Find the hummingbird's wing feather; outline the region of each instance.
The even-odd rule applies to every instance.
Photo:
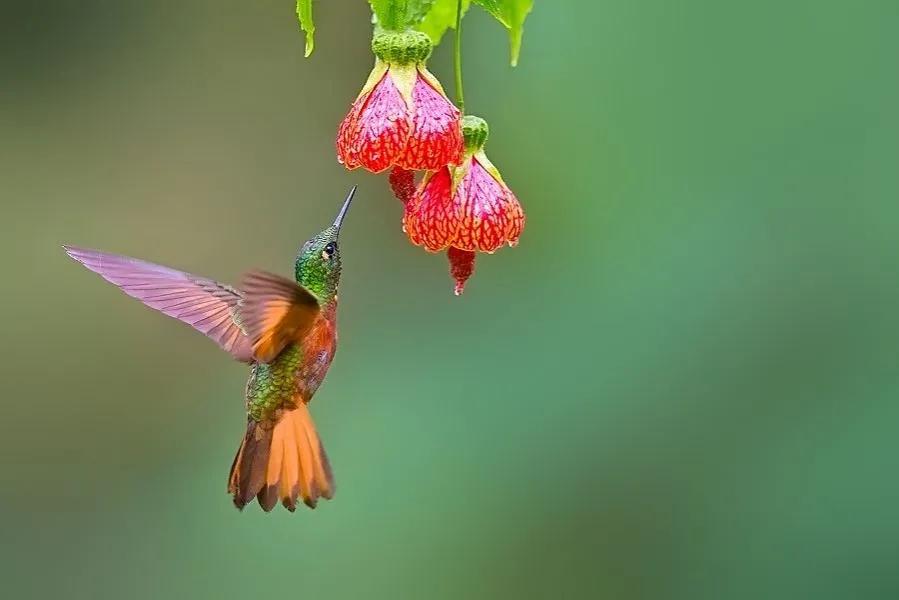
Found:
[[[66,253],[89,269],[120,288],[124,293],[165,314],[186,323],[209,337],[237,359],[246,362],[252,361],[252,347],[248,338],[234,317],[242,299],[239,292],[228,286],[212,280],[134,258],[64,245]]]
[[[239,318],[252,344],[253,355],[258,362],[271,362],[283,349],[289,343],[302,341],[315,322],[320,312],[320,306],[317,298],[305,288],[295,282],[280,276],[262,271],[252,271],[245,276],[241,285],[244,300],[239,310]]]

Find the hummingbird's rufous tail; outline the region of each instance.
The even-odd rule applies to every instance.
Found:
[[[295,510],[298,498],[311,508],[315,508],[319,497],[330,499],[336,489],[328,458],[320,441],[306,404],[298,399],[297,408],[283,411],[277,423],[248,421],[247,431],[232,465],[228,489],[237,508],[241,509],[256,496],[261,507],[267,512],[274,507],[279,499],[290,512]]]

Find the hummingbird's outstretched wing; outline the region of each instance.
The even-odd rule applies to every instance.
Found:
[[[120,288],[124,293],[165,314],[186,323],[209,337],[237,359],[246,362],[254,360],[251,342],[234,317],[243,298],[237,290],[212,280],[134,258],[64,245],[65,253],[89,269]]]
[[[260,362],[270,363],[289,343],[300,342],[311,329],[320,313],[320,307],[317,297],[305,288],[293,281],[271,273],[256,270],[247,274],[241,284],[244,300],[239,308],[239,319],[251,341],[254,358]]]

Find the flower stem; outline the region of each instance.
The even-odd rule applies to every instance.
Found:
[[[457,0],[454,53],[455,88],[458,107],[464,115],[464,98],[462,72],[462,55],[461,51],[462,29],[462,0]]]

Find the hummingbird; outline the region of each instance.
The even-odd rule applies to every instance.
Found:
[[[295,261],[294,280],[260,270],[249,271],[236,288],[213,280],[130,257],[70,246],[62,247],[69,256],[146,305],[183,322],[206,335],[236,359],[251,365],[245,393],[247,418],[246,430],[231,466],[227,490],[239,510],[256,499],[263,510],[269,513],[279,501],[293,513],[299,499],[313,509],[320,498],[331,499],[336,489],[331,467],[307,406],[330,368],[337,346],[336,317],[341,261],[337,237],[356,190],[353,186],[333,223],[303,244]]]

